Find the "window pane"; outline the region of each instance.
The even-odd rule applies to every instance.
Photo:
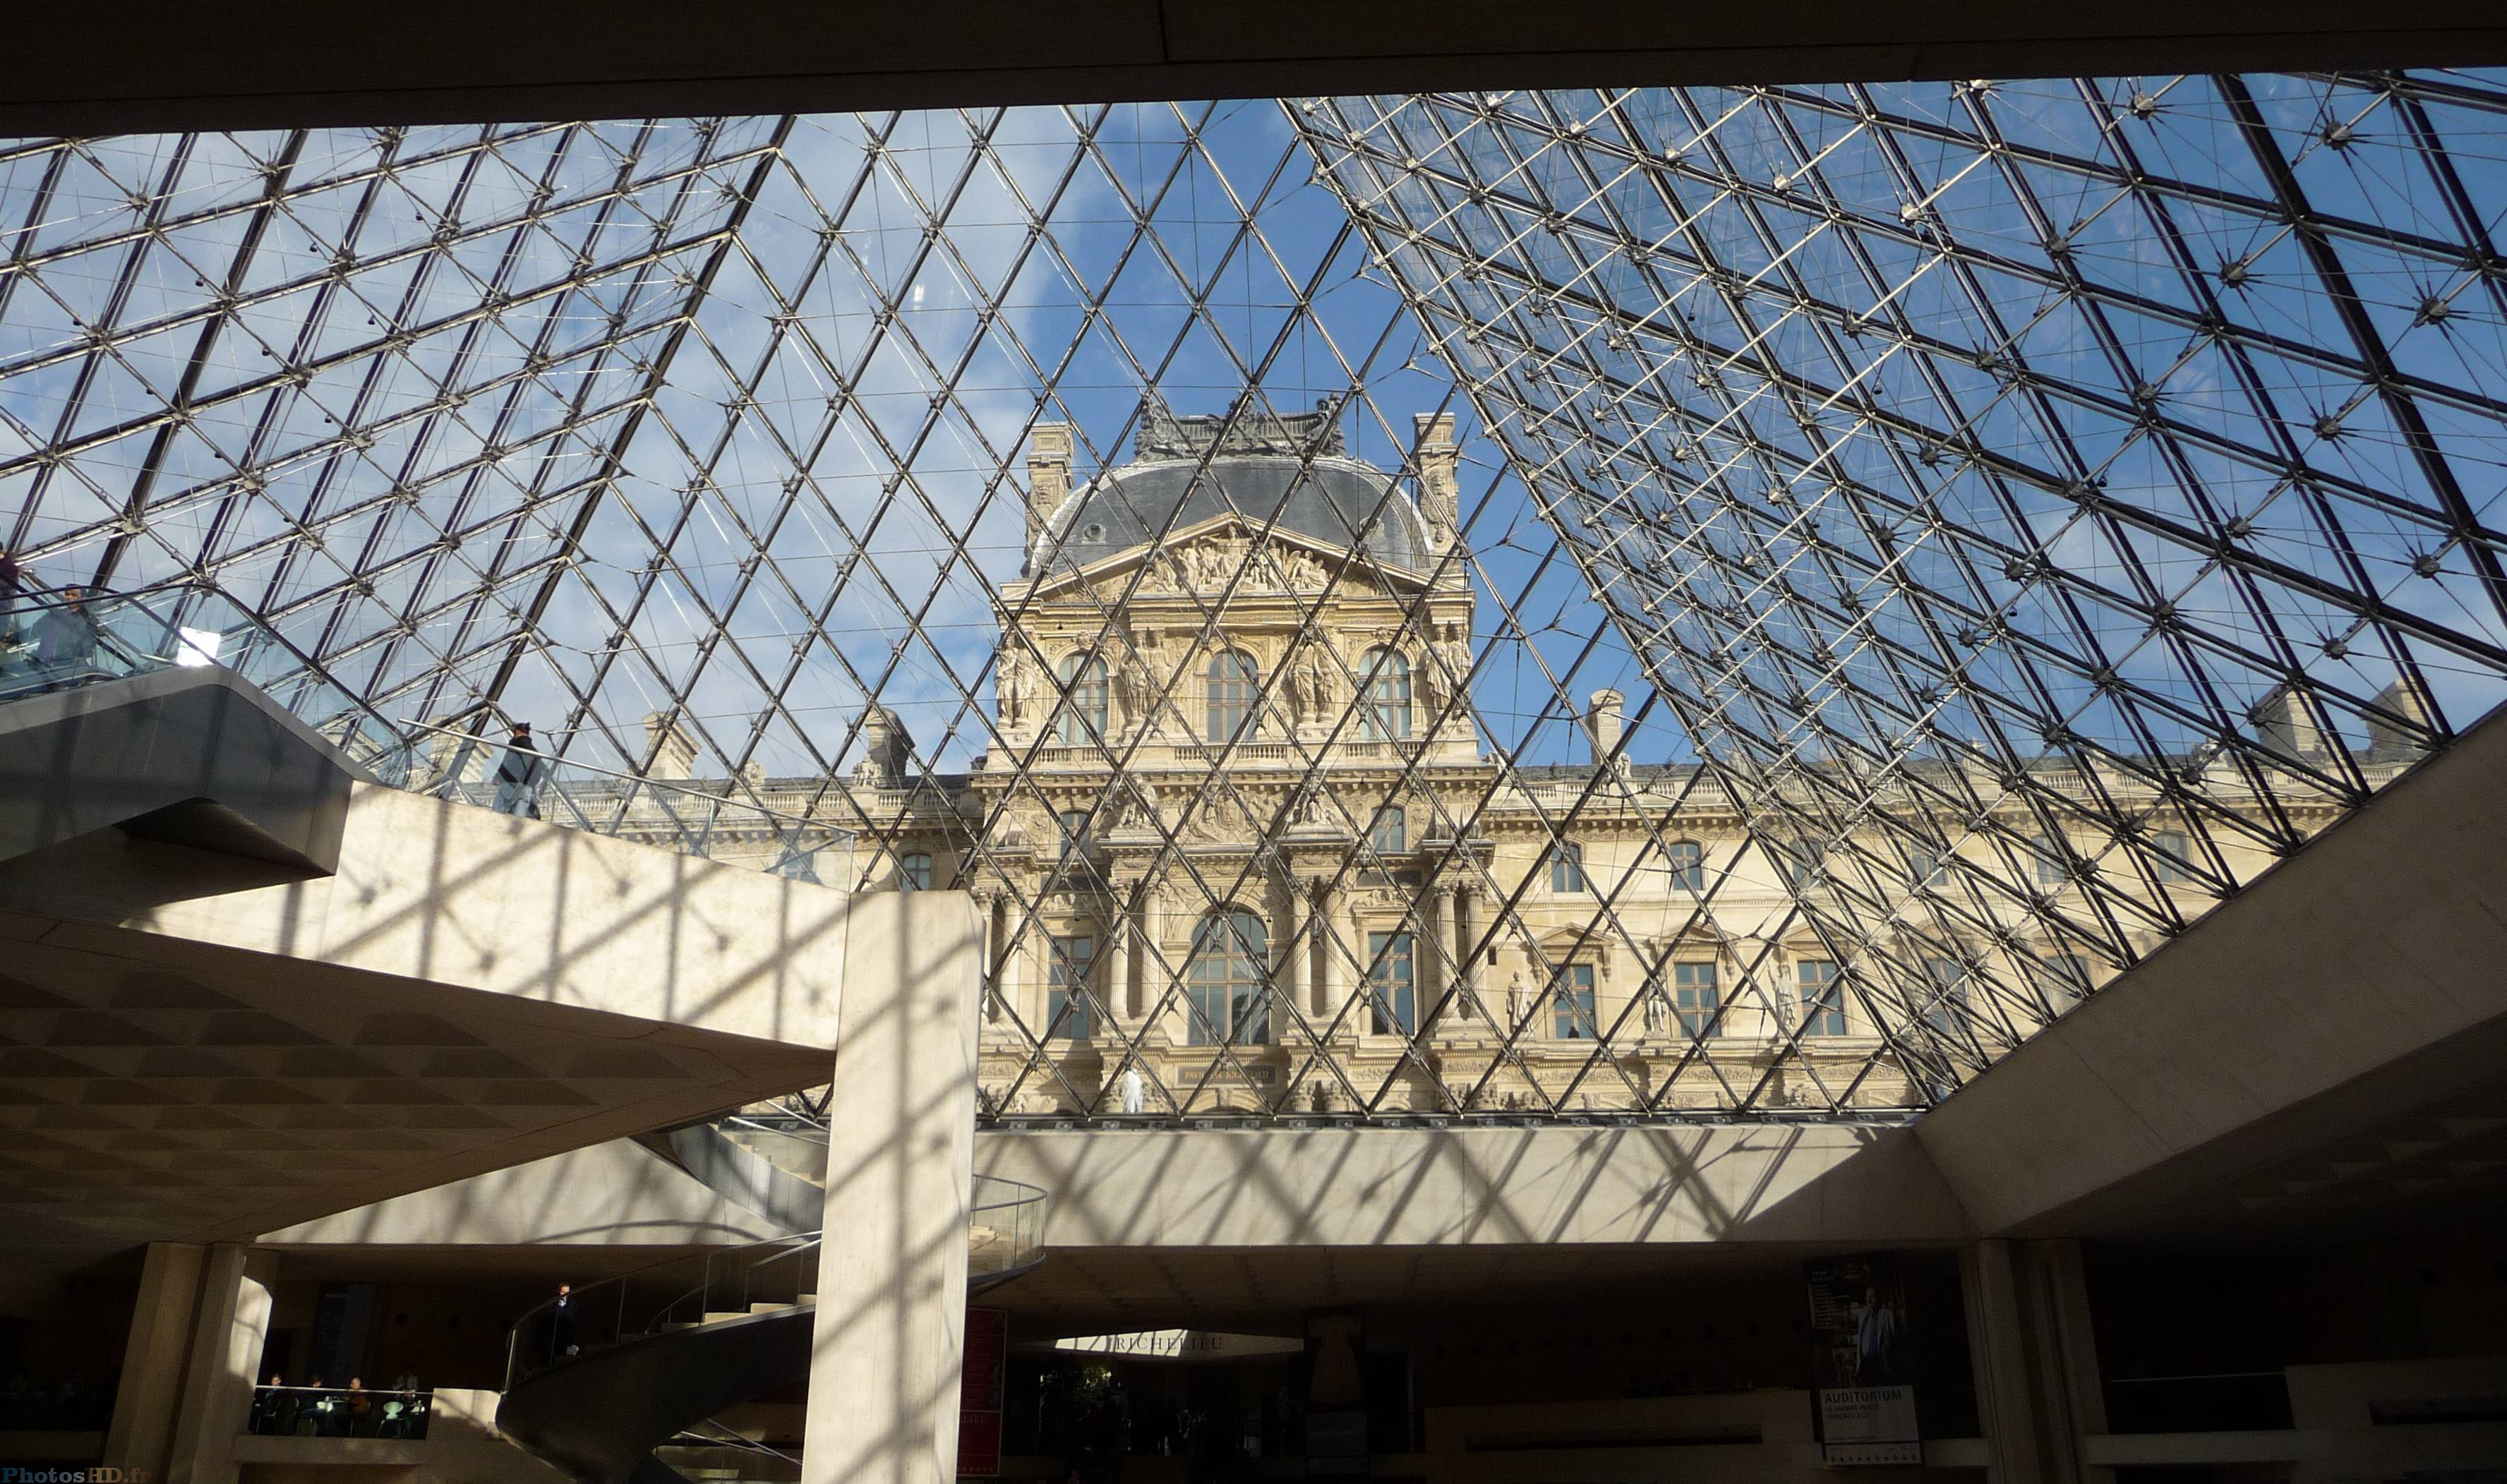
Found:
[[[1417,1029],[1415,1016],[1413,936],[1406,932],[1377,932],[1368,934],[1368,977],[1373,1033],[1414,1035]]]
[[[1251,656],[1231,649],[1213,658],[1207,673],[1206,737],[1211,742],[1222,742],[1252,732],[1259,684],[1258,667]]]
[[[1594,967],[1580,963],[1562,966],[1553,976],[1551,990],[1553,1008],[1553,1035],[1559,1039],[1592,1039],[1597,1035]]]
[[[1703,848],[1695,841],[1679,841],[1666,848],[1673,887],[1694,893],[1702,893],[1704,889]]]
[[[1406,813],[1399,806],[1389,806],[1378,812],[1371,834],[1371,847],[1380,854],[1399,854],[1406,851]]]
[[[2065,853],[2060,841],[2049,836],[2038,836],[2033,839],[2032,844],[2037,853],[2035,872],[2037,883],[2042,886],[2060,886],[2066,879]]]
[[[2185,883],[2192,879],[2186,862],[2191,860],[2189,838],[2185,832],[2171,830],[2156,832],[2154,843],[2159,853],[2156,861],[2158,878],[2162,883],[2174,884]]]
[[[1260,920],[1248,913],[1223,913],[1205,919],[1195,934],[1186,973],[1190,1045],[1257,1044],[1269,1038],[1266,972],[1267,934]]]
[[[1847,1034],[1841,985],[1838,981],[1837,966],[1833,960],[1805,959],[1798,962],[1798,978],[1802,1011],[1805,1017],[1805,1034],[1831,1036]]]
[[[1087,989],[1093,961],[1093,937],[1087,935],[1054,936],[1049,941],[1048,986],[1046,1011],[1046,1037],[1084,1041],[1093,1038],[1093,998]]]
[[[1584,886],[1580,847],[1571,843],[1561,843],[1553,849],[1550,859],[1550,889],[1555,892],[1573,892],[1582,890]]]
[[[1059,719],[1059,741],[1066,745],[1084,745],[1105,735],[1108,725],[1108,687],[1104,662],[1092,657],[1074,654],[1064,662],[1062,672],[1067,698]]]
[[[1682,962],[1674,964],[1674,1007],[1682,1030],[1687,1035],[1720,1034],[1722,1027],[1715,1016],[1721,999],[1717,965],[1711,962]]]
[[[932,886],[932,858],[926,853],[916,852],[905,855],[900,864],[900,885],[903,889],[916,890],[930,890]]]

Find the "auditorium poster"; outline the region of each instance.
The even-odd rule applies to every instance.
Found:
[[[1922,1456],[1914,1394],[1913,1349],[1903,1269],[1894,1255],[1878,1254],[1819,1260],[1805,1265],[1813,1332],[1815,1413],[1826,1464],[1833,1466],[1921,1464]]]

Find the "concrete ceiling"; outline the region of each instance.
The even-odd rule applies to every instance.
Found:
[[[114,1248],[149,1240],[244,1240],[311,1216],[823,1081],[828,1053],[328,966],[202,955],[178,968],[150,937],[7,912],[0,917],[6,966],[0,989],[0,1215],[13,1247]]]
[[[1054,1249],[1041,1268],[972,1301],[1012,1311],[1014,1332],[1024,1339],[1182,1326],[1254,1333],[1301,1334],[1304,1315],[1331,1309],[1484,1303],[1497,1294],[1509,1303],[1536,1304],[1547,1298],[1587,1304],[1615,1293],[1658,1292],[1666,1283],[1706,1284],[1747,1275],[1795,1277],[1812,1247],[1762,1245],[1745,1249],[1620,1245],[1528,1245],[1498,1248],[1135,1249],[1104,1248]]]
[[[1978,0],[1642,6],[1588,0],[1530,7],[1488,0],[1279,0],[1259,6],[1097,0],[1028,6],[951,0],[909,7],[741,0],[693,11],[644,0],[553,0],[525,7],[459,0],[424,6],[350,6],[281,0],[238,7],[138,0],[119,7],[22,7],[0,56],[0,130],[19,134],[623,117],[1568,86],[1870,80],[2475,64],[2507,60],[2507,24],[2492,0],[2407,0],[2376,7],[2330,0],[2124,0],[2096,6],[2016,6]]]

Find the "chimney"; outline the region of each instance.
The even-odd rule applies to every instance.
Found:
[[[1438,550],[1450,545],[1459,527],[1458,495],[1458,451],[1454,439],[1454,419],[1452,414],[1414,414],[1421,512],[1431,529],[1434,544]]]
[[[696,751],[695,744],[681,726],[668,713],[657,711],[643,717],[648,761],[645,771],[647,778],[691,778]]]
[[[2371,713],[2366,719],[2371,757],[2382,759],[2406,756],[2426,751],[2429,714],[2417,686],[2409,677],[2399,677],[2377,694],[2374,705],[2380,710],[2402,718],[2413,724],[2410,728]]]
[[[1074,429],[1071,423],[1041,422],[1034,427],[1027,461],[1027,548],[1032,556],[1049,521],[1071,493]]]
[[[2324,737],[2306,697],[2298,688],[2283,686],[2269,694],[2250,713],[2259,740],[2289,756],[2304,758],[2321,757],[2326,752]]]
[[[1624,767],[1624,761],[1614,764],[1612,755],[1619,746],[1623,731],[1623,695],[1616,690],[1604,689],[1591,694],[1584,719],[1594,764],[1598,767],[1612,766]]]

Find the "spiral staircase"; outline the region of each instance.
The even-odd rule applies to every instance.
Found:
[[[545,1304],[517,1322],[496,1424],[508,1438],[584,1484],[693,1484],[656,1452],[674,1443],[775,1452],[718,1429],[712,1436],[697,1430],[732,1406],[788,1387],[808,1373],[817,1323],[816,1283],[827,1156],[826,1126],[800,1104],[651,1135],[645,1142],[715,1190],[781,1226],[813,1228],[789,1237],[666,1261],[576,1291],[564,1305]],[[1043,1191],[1013,1182],[976,1176],[968,1226],[969,1296],[1009,1281],[1039,1265]],[[788,1458],[781,1468],[733,1469],[733,1474],[790,1472]]]

